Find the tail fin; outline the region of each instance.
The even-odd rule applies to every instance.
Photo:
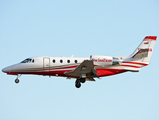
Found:
[[[141,62],[149,64],[150,62],[150,61],[154,47],[157,37],[158,36],[146,36],[139,46],[138,47],[131,56],[131,57],[133,60],[134,61],[135,61]]]

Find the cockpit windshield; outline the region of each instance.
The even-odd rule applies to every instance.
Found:
[[[20,63],[30,63],[32,61],[33,62],[34,62],[34,58],[33,61],[31,60],[33,59],[28,58],[24,60]]]

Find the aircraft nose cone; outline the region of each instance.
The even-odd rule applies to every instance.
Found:
[[[7,72],[11,72],[12,71],[12,67],[7,67],[3,69],[2,68],[2,72],[7,73]]]

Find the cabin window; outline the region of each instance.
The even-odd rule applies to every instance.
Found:
[[[60,63],[63,63],[63,60],[60,60]]]
[[[75,63],[77,63],[77,60],[75,60]]]
[[[56,62],[54,58],[53,61],[54,64]]]
[[[70,63],[70,60],[67,60],[68,63]]]

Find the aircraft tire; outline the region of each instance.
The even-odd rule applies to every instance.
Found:
[[[17,83],[19,83],[19,79],[17,79],[19,78],[15,79],[15,83],[19,84]]]
[[[81,86],[80,80],[78,78],[75,83],[75,87],[78,88],[82,87]]]
[[[81,86],[81,84],[79,83],[77,83],[75,84],[76,88],[80,88]]]

